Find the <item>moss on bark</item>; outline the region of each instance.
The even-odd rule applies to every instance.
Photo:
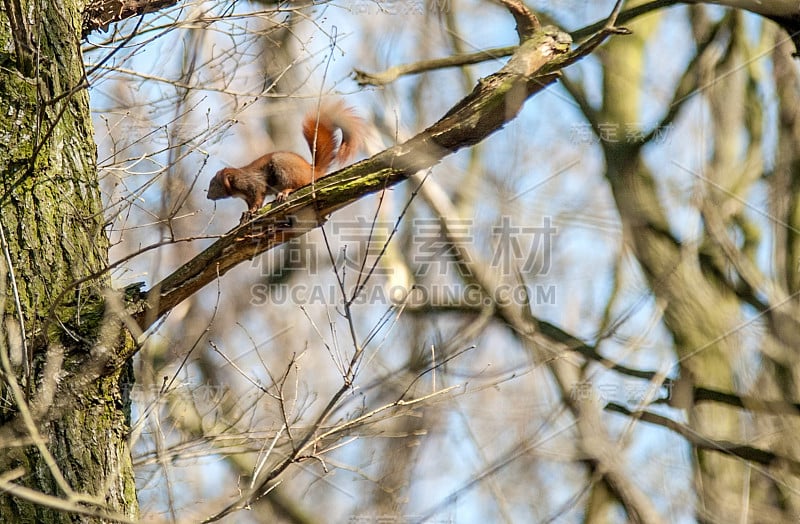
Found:
[[[11,22],[6,11],[0,12],[0,41],[6,51],[0,56],[0,113],[7,116],[0,121],[0,223],[5,241],[3,258],[9,260],[0,269],[3,286],[0,332],[0,351],[7,352],[17,381],[25,390],[28,399],[56,405],[66,389],[80,384],[80,390],[71,390],[71,404],[54,413],[31,401],[32,411],[38,418],[37,429],[72,492],[90,495],[108,510],[135,518],[138,512],[130,453],[128,447],[130,369],[102,353],[131,353],[124,348],[133,343],[118,325],[109,326],[101,291],[108,286],[107,278],[95,278],[77,286],[74,282],[98,272],[107,265],[108,248],[95,163],[96,152],[80,51],[82,2],[70,0],[42,4],[21,0],[22,12],[36,15]],[[0,449],[0,467],[5,471],[21,466],[25,474],[14,482],[57,498],[66,495],[36,445]],[[6,522],[70,522],[87,518],[54,510],[5,493],[0,496],[0,513]],[[19,422],[19,399],[3,384],[0,424],[12,425],[22,441],[31,429]],[[13,32],[26,31],[36,39],[39,56],[31,69],[13,44]],[[100,380],[74,381],[93,360],[109,367]],[[64,302],[56,310],[58,319],[47,318],[57,296],[65,289]],[[27,355],[13,354],[13,348],[22,346],[21,332],[26,334]],[[63,361],[54,357],[63,350]]]

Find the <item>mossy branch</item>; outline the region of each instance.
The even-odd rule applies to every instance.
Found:
[[[238,264],[323,224],[331,213],[367,195],[399,183],[415,172],[432,166],[451,153],[480,142],[514,118],[528,98],[557,79],[558,72],[550,71],[544,76],[536,75],[548,62],[568,54],[571,41],[570,36],[553,27],[539,29],[523,43],[505,66],[497,72],[479,81],[474,90],[437,122],[411,139],[320,180],[315,185],[296,191],[288,202],[268,205],[252,220],[234,229],[152,288],[146,295],[146,299],[132,311],[142,329],[146,329],[163,315],[188,297]]]

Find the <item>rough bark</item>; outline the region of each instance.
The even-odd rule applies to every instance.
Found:
[[[0,14],[0,40],[5,51],[0,54],[0,112],[6,116],[0,124],[0,218],[2,254],[0,261],[0,358],[2,369],[0,423],[7,425],[5,446],[0,451],[0,471],[18,473],[0,489],[0,516],[20,522],[72,522],[77,513],[87,515],[114,514],[135,518],[138,512],[130,456],[126,441],[129,415],[126,388],[130,384],[125,367],[117,367],[104,378],[74,392],[71,403],[54,413],[51,409],[60,389],[84,372],[79,365],[89,355],[101,362],[126,340],[119,324],[106,321],[102,291],[108,281],[99,278],[76,286],[74,282],[102,269],[107,263],[108,250],[95,165],[95,149],[80,47],[82,2],[71,1],[44,3],[9,0]],[[33,503],[24,487],[55,497],[44,503]],[[68,289],[62,305],[50,314],[54,296]],[[48,465],[48,453],[56,462]]]

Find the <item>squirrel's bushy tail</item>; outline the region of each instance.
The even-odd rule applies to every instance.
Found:
[[[314,157],[314,170],[317,177],[324,175],[334,162],[345,163],[349,161],[363,145],[366,129],[364,120],[357,115],[353,109],[345,105],[342,100],[331,102],[324,102],[320,105],[318,110],[314,109],[307,114],[303,122],[303,134]],[[341,136],[337,138],[337,129],[340,130]]]

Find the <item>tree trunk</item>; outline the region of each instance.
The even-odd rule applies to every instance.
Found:
[[[636,35],[631,39],[609,41],[604,79],[605,102],[597,121],[618,133],[603,140],[608,179],[624,229],[624,239],[636,257],[655,297],[663,302],[665,324],[674,339],[681,376],[698,385],[724,391],[734,391],[732,361],[741,342],[734,329],[741,321],[738,298],[728,289],[718,285],[702,270],[697,249],[685,246],[673,236],[669,216],[661,203],[655,178],[642,158],[642,147],[629,132],[640,120],[639,96],[645,69],[645,45],[648,34],[655,30],[657,17],[653,16],[642,23],[632,24]],[[694,453],[698,519],[703,520],[713,514],[725,522],[745,512],[745,466],[741,461],[716,453],[696,449]],[[741,440],[739,415],[735,410],[716,405],[689,406],[688,418],[692,429],[706,438],[735,441]]]
[[[82,2],[71,1],[36,3],[25,0],[7,0],[0,14],[2,47],[0,74],[0,127],[3,137],[0,141],[0,217],[2,253],[0,257],[0,313],[0,362],[2,371],[0,417],[6,439],[0,449],[0,471],[3,475],[0,498],[0,515],[4,522],[72,522],[77,515],[121,514],[135,520],[138,510],[128,441],[130,366],[118,366],[102,380],[85,379],[87,363],[110,362],[108,355],[127,342],[120,324],[105,321],[103,289],[108,287],[107,276],[85,279],[107,267],[108,251],[96,167],[96,152],[80,47]],[[25,487],[52,496],[35,504]],[[8,434],[16,438],[9,446]]]

